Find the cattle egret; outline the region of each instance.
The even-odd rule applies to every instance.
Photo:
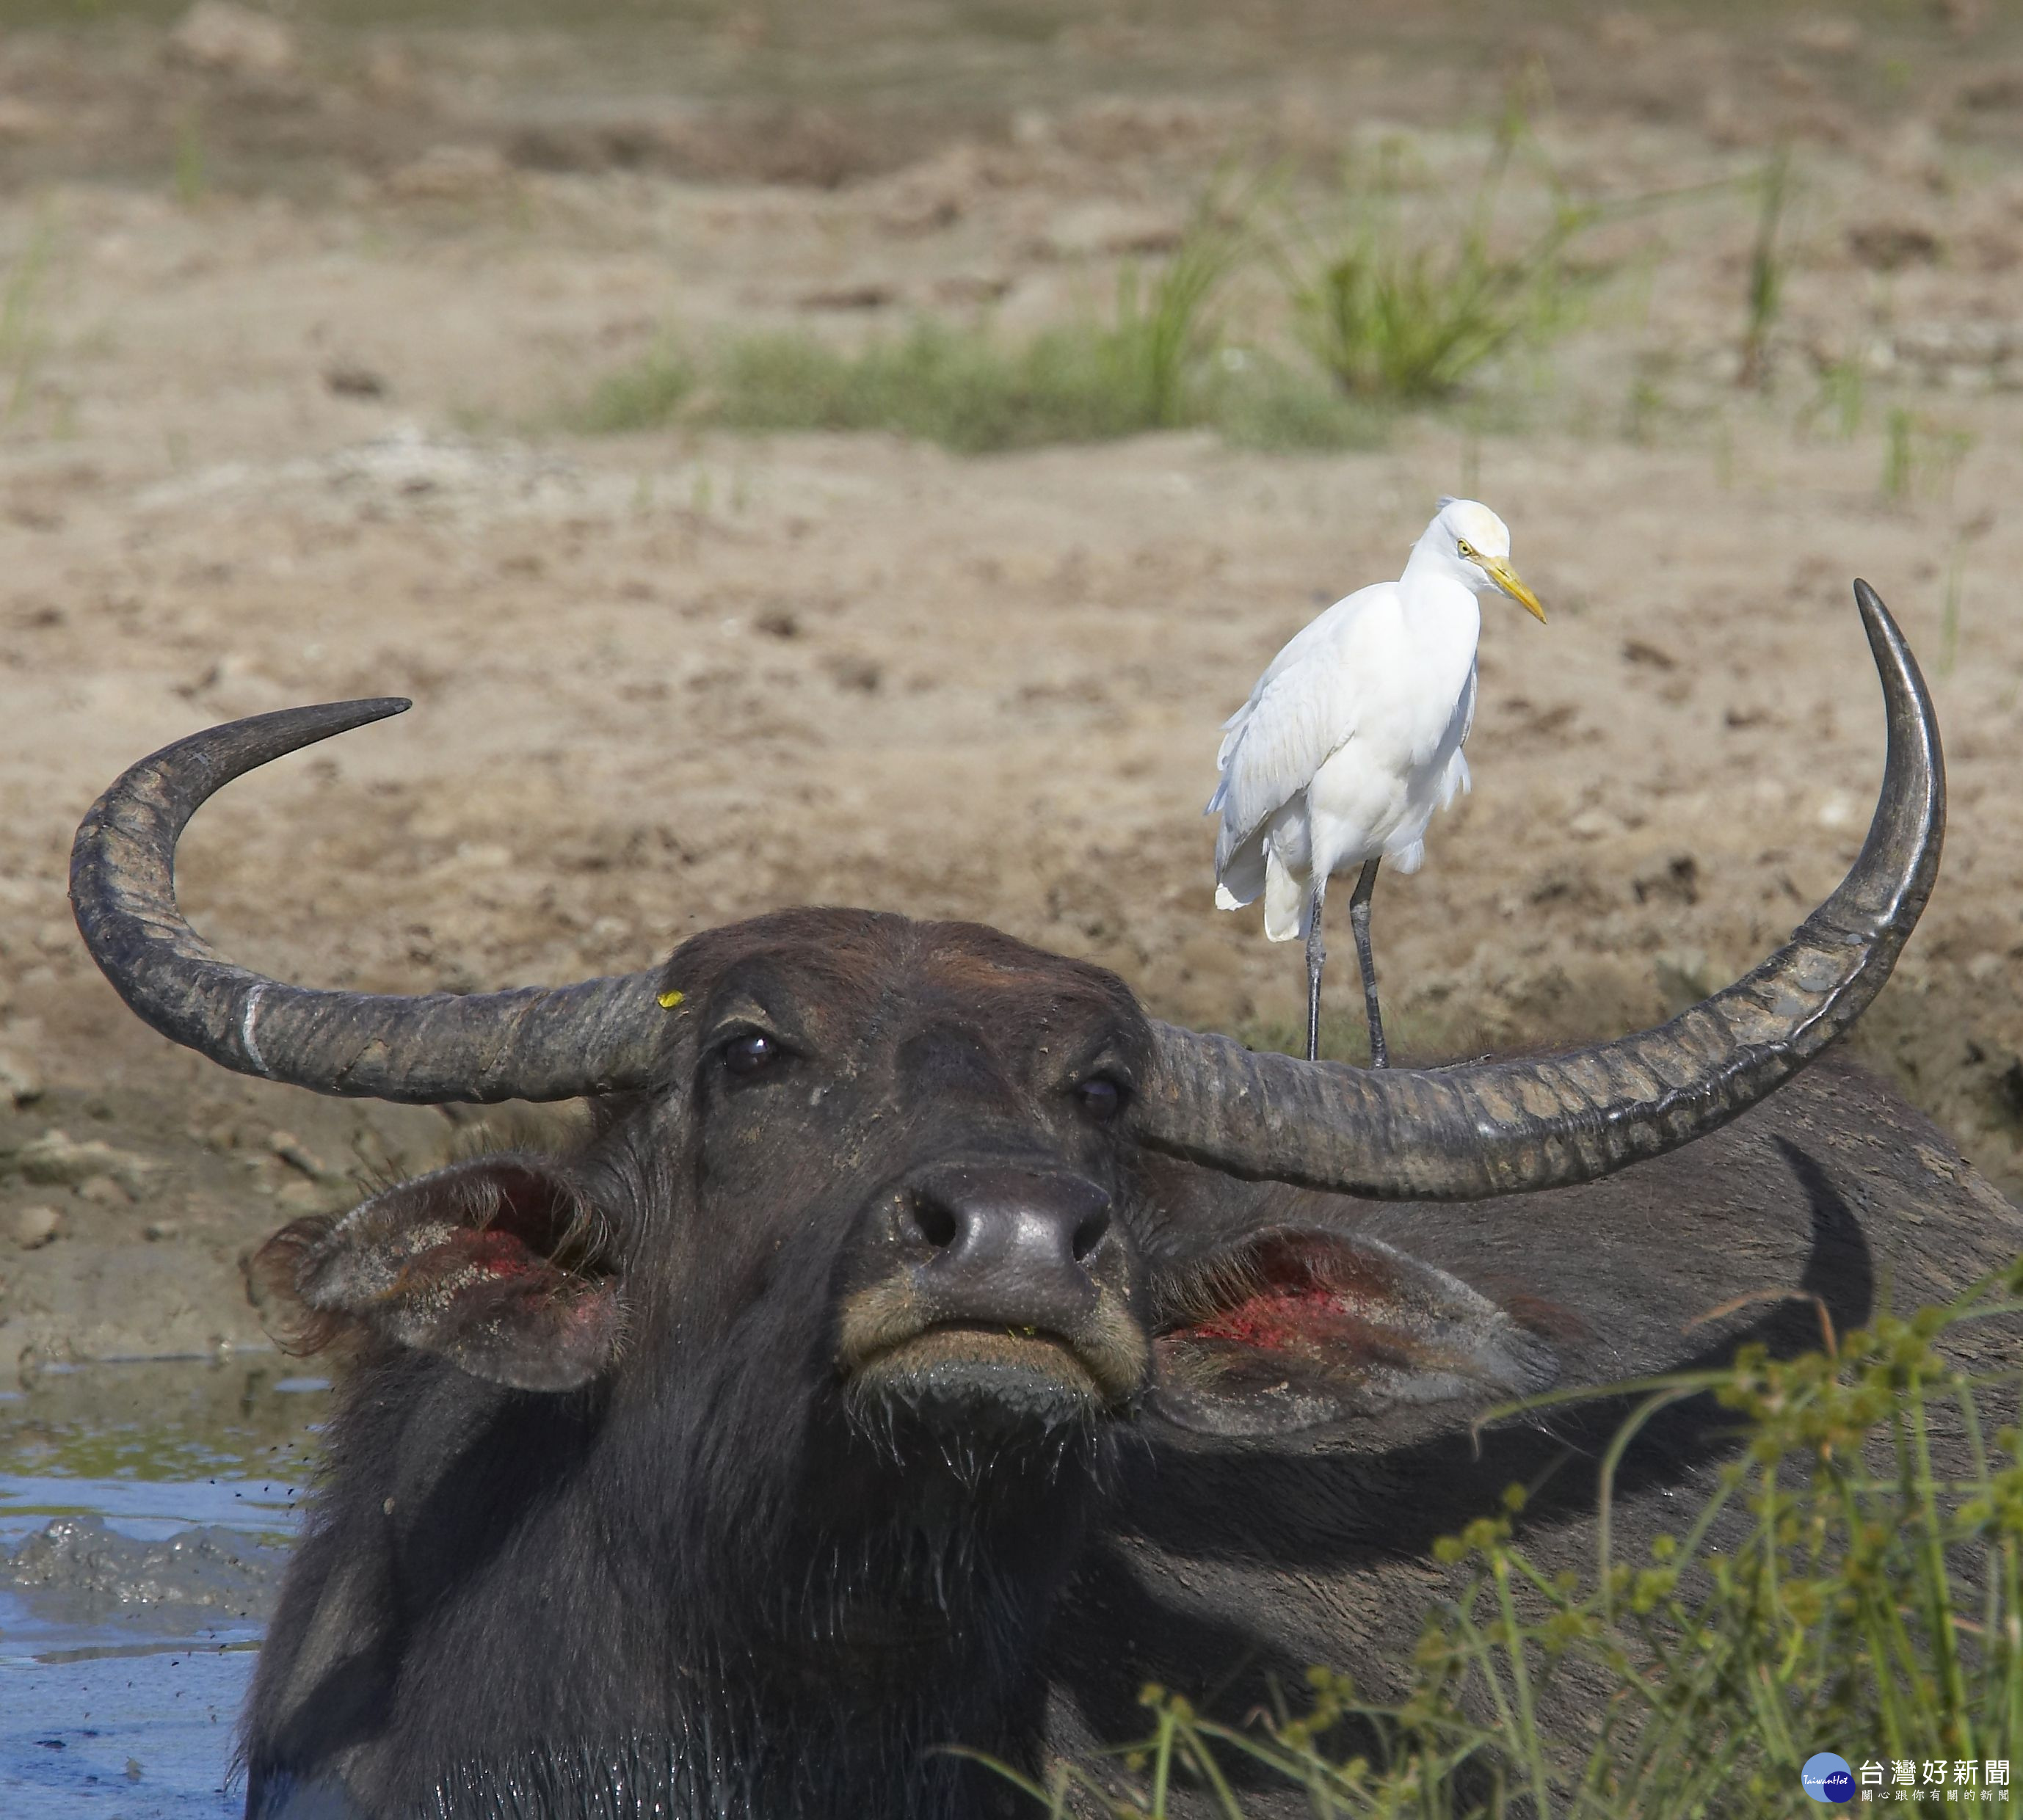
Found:
[[[1509,565],[1510,533],[1496,513],[1474,502],[1445,497],[1398,580],[1367,586],[1339,601],[1295,635],[1268,667],[1245,704],[1225,724],[1218,760],[1221,778],[1205,813],[1220,815],[1216,857],[1217,905],[1234,910],[1264,895],[1265,934],[1277,942],[1304,936],[1308,981],[1308,1059],[1318,1058],[1323,895],[1332,874],[1361,867],[1349,908],[1366,999],[1371,1065],[1388,1065],[1368,926],[1370,898],[1380,865],[1387,858],[1403,873],[1418,869],[1430,817],[1471,782],[1462,749],[1476,707],[1480,595],[1500,590],[1543,622],[1544,608]]]

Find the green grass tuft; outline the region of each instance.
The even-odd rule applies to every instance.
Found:
[[[1085,323],[1047,331],[1019,345],[1006,345],[990,328],[955,327],[923,320],[897,340],[875,342],[854,354],[840,353],[804,335],[788,333],[744,337],[722,350],[712,371],[707,420],[730,428],[767,430],[880,430],[931,440],[961,453],[978,454],[1053,443],[1101,440],[1193,422],[1191,404],[1134,331]]]
[[[632,365],[606,375],[599,381],[582,406],[573,414],[574,427],[591,433],[615,433],[663,426],[674,420],[694,391],[699,377],[693,362],[678,347],[664,343]]]
[[[1941,641],[1937,672],[1942,677],[1950,677],[1956,667],[1959,654],[1961,613],[1964,594],[1964,549],[1957,540],[1947,566],[1941,620]]]
[[[1344,174],[1347,224],[1326,243],[1300,228],[1279,264],[1301,342],[1323,370],[1355,397],[1419,402],[1450,395],[1487,363],[1521,342],[1542,340],[1568,320],[1579,280],[1567,256],[1573,241],[1599,217],[1593,206],[1569,203],[1555,188],[1547,220],[1513,244],[1498,229],[1506,174],[1524,137],[1522,116],[1512,112],[1497,135],[1489,163],[1461,221],[1424,221],[1408,209],[1388,165],[1366,182],[1352,166]]]
[[[1827,363],[1820,370],[1817,397],[1801,415],[1801,426],[1807,428],[1823,417],[1830,420],[1839,441],[1850,442],[1861,429],[1867,403],[1867,383],[1858,356],[1849,356]]]
[[[1892,407],[1886,418],[1884,462],[1881,487],[1885,497],[1892,500],[1908,499],[1915,490],[1949,506],[1959,470],[1975,444],[1974,434],[1899,406]]]
[[[177,201],[186,208],[194,208],[202,203],[208,191],[208,167],[200,117],[193,108],[180,115],[176,128],[173,166],[173,187]]]
[[[1231,1820],[1246,1811],[1228,1771],[1241,1760],[1320,1815],[1594,1820],[1787,1816],[1801,1811],[1800,1768],[1816,1749],[1838,1749],[1853,1764],[2006,1760],[2023,1756],[2023,1437],[1995,1417],[2014,1408],[2018,1383],[1999,1335],[1981,1343],[1995,1369],[1970,1372],[1959,1360],[1979,1354],[1967,1328],[2023,1311],[2021,1263],[1948,1304],[1838,1337],[1820,1312],[1824,1350],[1783,1361],[1745,1348],[1732,1369],[1548,1396],[1484,1417],[1633,1391],[1644,1398],[1603,1462],[1607,1486],[1637,1431],[1669,1404],[1709,1394],[1735,1414],[1739,1445],[1711,1501],[1637,1562],[1616,1557],[1604,1496],[1593,1572],[1549,1577],[1528,1559],[1508,1517],[1481,1519],[1436,1551],[1469,1578],[1429,1616],[1403,1701],[1372,1705],[1340,1674],[1315,1670],[1301,1709],[1238,1728],[1208,1721],[1179,1696],[1148,1688],[1153,1734],[1103,1761],[1058,1765],[1048,1787],[1026,1786],[1049,1812],[1164,1817],[1183,1785]],[[1539,1719],[1546,1692],[1558,1681],[1582,1690],[1592,1721],[1575,1736],[1556,1735]],[[1952,1435],[1960,1475],[1940,1471],[1933,1439]],[[1344,1751],[1344,1720],[1377,1747]],[[1741,1538],[1710,1539],[1739,1520]]]
[[[1322,451],[1381,447],[1390,433],[1396,414],[1381,401],[1351,397],[1304,363],[1294,364],[1262,350],[1226,349],[1224,361],[1206,404],[1206,418],[1234,446],[1273,452]]]
[[[1751,250],[1744,331],[1737,382],[1743,387],[1761,389],[1769,383],[1767,355],[1771,334],[1782,312],[1786,263],[1780,243],[1780,234],[1791,186],[1790,146],[1780,144],[1768,160],[1758,181],[1759,201],[1758,228]]]

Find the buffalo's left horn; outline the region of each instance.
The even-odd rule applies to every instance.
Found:
[[[1246,1051],[1229,1039],[1158,1025],[1156,1062],[1133,1110],[1136,1132],[1149,1145],[1231,1173],[1381,1199],[1465,1200],[1577,1183],[1686,1143],[1744,1111],[1804,1066],[1852,1023],[1880,989],[1929,897],[1938,864],[1944,817],[1943,754],[1925,682],[1894,622],[1873,589],[1857,580],[1854,590],[1882,679],[1887,714],[1888,751],[1880,798],[1864,848],[1841,885],[1779,950],[1743,979],[1654,1029],[1556,1056],[1418,1070],[1366,1070]]]
[[[332,1094],[419,1103],[556,1099],[647,1084],[667,1018],[655,1001],[659,975],[650,971],[552,989],[529,989],[479,995],[386,996],[307,989],[273,981],[225,961],[192,929],[177,907],[173,875],[177,840],[192,816],[211,794],[242,773],[298,748],[406,710],[408,700],[388,698],[285,710],[216,727],[170,745],[125,772],[89,812],[74,842],[70,886],[77,923],[95,960],[130,1007],[162,1034],[236,1070]]]

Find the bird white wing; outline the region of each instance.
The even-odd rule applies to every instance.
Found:
[[[1479,677],[1477,667],[1471,663],[1461,703],[1458,706],[1455,718],[1459,725],[1459,733],[1454,746],[1454,762],[1458,768],[1458,786],[1465,791],[1471,787],[1465,762],[1460,751],[1470,733],[1475,716],[1478,695]],[[1447,798],[1443,799],[1443,808],[1453,793],[1450,786]]]
[[[1289,641],[1264,671],[1246,704],[1226,722],[1218,759],[1221,777],[1205,813],[1220,815],[1216,864],[1220,877],[1233,855],[1275,812],[1307,787],[1315,771],[1356,732],[1359,696],[1355,657],[1359,622],[1375,608],[1396,605],[1397,583],[1383,583],[1357,591],[1326,610]]]

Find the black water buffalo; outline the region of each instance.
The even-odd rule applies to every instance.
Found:
[[[1858,590],[1888,705],[1890,757],[1870,838],[1845,883],[1769,961],[1662,1029],[1561,1056],[1377,1073],[1264,1054],[1150,1020],[1116,978],[980,927],[849,911],[791,910],[699,935],[652,971],[558,990],[401,1000],[302,989],[228,965],[188,929],[172,892],[175,840],[207,795],[254,765],[404,706],[388,701],[289,711],[200,733],[135,766],[95,806],[78,837],[72,894],[92,952],[141,1016],[228,1066],[322,1091],[421,1102],[590,1098],[593,1131],[565,1153],[510,1149],[459,1163],[276,1234],[250,1268],[256,1298],[285,1344],[349,1349],[324,1479],[258,1669],[243,1732],[252,1816],[951,1816],[1016,1811],[1009,1785],[948,1745],[1032,1766],[1052,1749],[1132,1730],[1132,1695],[1147,1674],[1247,1702],[1269,1676],[1326,1659],[1366,1670],[1412,1632],[1431,1582],[1426,1544],[1606,1430],[1611,1412],[1496,1431],[1476,1459],[1457,1433],[1484,1401],[1718,1354],[1747,1332],[1791,1348],[1817,1332],[1817,1308],[1761,1303],[1686,1336],[1685,1322],[1747,1292],[1787,1289],[1859,1321],[1893,1273],[1902,1296],[1949,1288],[2023,1244],[2015,1217],[1886,1093],[1831,1062],[1730,1126],[1820,1051],[1878,990],[1931,887],[1943,819],[1942,765],[1922,682],[1880,601]],[[1657,1513],[1712,1445],[1684,1412],[1632,1462],[1630,1497]],[[1567,1468],[1534,1507],[1540,1551],[1575,1547],[1592,1473]]]

